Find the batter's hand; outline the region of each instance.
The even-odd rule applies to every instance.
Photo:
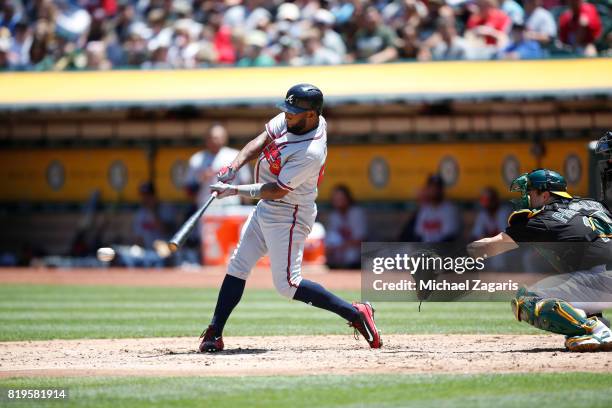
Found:
[[[217,178],[219,182],[226,183],[231,183],[234,179],[236,175],[237,171],[231,166],[223,166],[225,167],[221,168],[217,174]]]
[[[221,182],[218,182],[210,186],[211,192],[217,192],[218,194],[217,198],[223,198],[235,195],[237,194],[237,190],[232,185]]]

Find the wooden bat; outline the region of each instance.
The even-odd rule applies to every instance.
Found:
[[[199,220],[206,210],[214,200],[217,196],[217,192],[213,192],[210,197],[205,204],[196,211],[181,227],[175,234],[169,242],[168,246],[171,252],[175,252],[183,245],[187,238],[190,234],[197,224]]]

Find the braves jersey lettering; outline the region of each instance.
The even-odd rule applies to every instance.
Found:
[[[281,162],[280,153],[276,144],[271,142],[263,149],[263,153],[265,158],[268,163],[270,172],[276,176],[280,173],[281,167]]]

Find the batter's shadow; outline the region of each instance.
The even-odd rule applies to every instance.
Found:
[[[166,350],[160,351],[160,353],[153,355],[141,356],[137,356],[140,358],[155,358],[171,356],[180,355],[205,355],[209,356],[214,355],[252,355],[263,354],[270,351],[266,349],[254,348],[238,348],[236,349],[227,349],[222,351],[211,353],[202,353],[197,350],[180,351]]]

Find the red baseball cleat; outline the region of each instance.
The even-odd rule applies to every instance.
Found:
[[[200,337],[202,340],[199,346],[199,350],[201,353],[208,352],[216,352],[224,350],[224,344],[222,336],[216,336],[216,330],[211,324],[201,335]]]
[[[371,348],[381,348],[383,343],[381,338],[380,333],[376,327],[374,320],[374,310],[372,306],[369,302],[361,303],[356,302],[352,304],[360,313],[361,317],[359,320],[349,323],[349,326],[355,328],[356,332],[358,331],[368,342]]]

